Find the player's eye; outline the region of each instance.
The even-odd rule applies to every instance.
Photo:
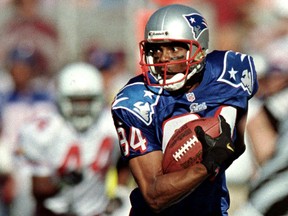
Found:
[[[153,50],[153,57],[156,58],[160,58],[163,52],[161,49],[155,49],[157,50]]]
[[[180,50],[179,47],[175,46],[171,48],[172,52],[178,52]]]
[[[158,50],[159,50],[159,46],[156,44],[154,44],[146,43],[144,46],[145,53],[149,54],[153,54],[154,53]]]
[[[181,42],[175,42],[171,43],[171,48],[173,51],[174,52],[185,51],[189,50],[189,46],[185,43]]]
[[[145,51],[146,53],[154,58],[158,58],[162,55],[163,51],[161,47],[162,46],[156,45],[151,45],[146,47],[145,46]]]

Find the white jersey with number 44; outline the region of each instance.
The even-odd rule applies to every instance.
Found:
[[[111,163],[113,154],[115,150],[116,134],[110,112],[105,110],[101,114],[97,122],[84,133],[76,132],[74,128],[68,122],[64,120],[62,116],[56,112],[37,115],[22,128],[19,137],[19,144],[25,156],[32,166],[32,171],[34,176],[53,176],[58,183],[62,185],[62,189],[57,195],[52,198],[47,199],[45,203],[46,207],[55,212],[60,213],[67,212],[85,216],[100,214],[105,209],[108,202],[105,189],[105,176]],[[62,181],[64,174],[72,171],[82,172],[83,177],[81,182],[72,186],[66,184]]]

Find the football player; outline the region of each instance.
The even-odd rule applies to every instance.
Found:
[[[153,215],[195,215],[200,216],[215,215],[228,215],[229,203],[229,195],[225,177],[225,169],[246,150],[244,143],[238,142],[237,129],[239,121],[248,109],[248,101],[256,92],[258,88],[256,73],[252,57],[246,54],[230,51],[218,51],[208,52],[209,35],[207,22],[198,11],[188,6],[173,4],[159,9],[153,13],[146,25],[145,38],[140,44],[142,74],[131,79],[119,92],[112,105],[112,112],[115,126],[117,131],[122,154],[125,159],[129,161],[130,168],[138,187],[133,190],[130,196],[132,207],[130,216]],[[162,165],[162,160],[166,145],[175,130],[185,123],[198,118],[220,116],[222,132],[219,137],[213,139],[207,136],[200,127],[195,131],[203,147],[203,158],[202,162],[179,171],[163,174]]]
[[[33,194],[37,202],[35,215],[62,215],[72,215],[91,216],[103,214],[108,203],[105,188],[105,179],[108,169],[111,164],[114,153],[116,140],[117,137],[113,125],[111,114],[104,106],[103,90],[103,83],[101,74],[95,67],[88,64],[79,62],[68,65],[60,72],[57,78],[57,103],[58,111],[47,113],[40,113],[34,116],[25,126],[21,128],[19,142],[24,155],[30,163],[32,167],[32,186]]]
[[[11,160],[11,175],[3,185],[5,189],[6,196],[9,195],[9,199],[5,198],[5,200],[10,200],[10,214],[12,215],[31,216],[31,210],[34,204],[33,198],[30,193],[30,173],[29,168],[21,159],[21,157],[13,157],[17,155],[17,143],[18,131],[23,123],[37,112],[45,112],[55,108],[52,100],[51,93],[46,87],[49,85],[46,79],[46,85],[39,86],[34,74],[38,72],[41,62],[38,55],[40,50],[35,49],[28,44],[24,43],[20,43],[20,44],[10,49],[5,56],[5,68],[8,75],[8,81],[10,81],[10,85],[7,90],[3,95],[3,99],[0,103],[1,125],[1,143],[7,151]],[[5,161],[4,157],[1,161]]]

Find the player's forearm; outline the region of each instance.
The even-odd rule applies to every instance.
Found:
[[[53,196],[59,192],[60,188],[60,186],[54,182],[53,181],[50,177],[33,177],[32,180],[32,186],[33,196],[34,196],[36,200],[41,201]]]
[[[176,202],[183,197],[191,192],[199,186],[208,176],[206,168],[201,164],[197,164],[192,167],[176,172],[174,172],[160,176],[156,178],[154,184],[151,185],[146,193],[145,198],[150,207],[156,212],[158,212],[168,207],[172,204]]]

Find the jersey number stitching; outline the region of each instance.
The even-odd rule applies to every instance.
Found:
[[[147,148],[147,142],[146,138],[142,135],[142,133],[138,128],[132,127],[130,129],[130,134],[129,141],[127,140],[126,135],[124,128],[118,126],[117,131],[122,152],[124,156],[128,156],[130,155],[129,148],[130,147],[135,151],[145,152]]]

